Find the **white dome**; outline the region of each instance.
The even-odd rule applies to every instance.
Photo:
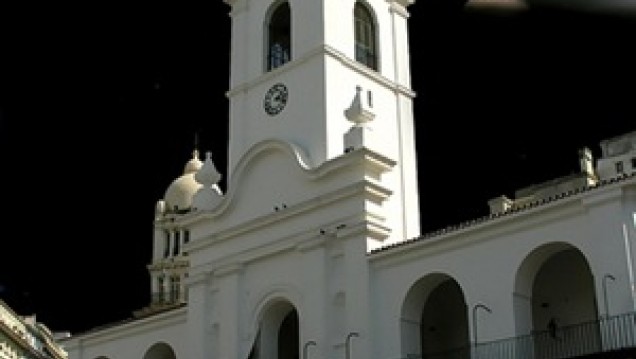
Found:
[[[201,168],[203,164],[198,157],[198,150],[193,150],[193,158],[186,163],[183,174],[172,182],[167,189],[164,196],[165,206],[165,211],[176,211],[189,209],[192,204],[192,196],[203,186],[197,182],[194,177],[197,171]]]

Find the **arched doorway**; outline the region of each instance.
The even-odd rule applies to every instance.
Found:
[[[600,334],[597,322],[597,306],[593,276],[587,260],[579,250],[565,243],[552,243],[536,249],[526,257],[518,271],[515,286],[515,320],[518,335],[530,335],[532,342],[531,347],[537,357],[553,356],[559,353],[582,354],[597,351],[600,347]]]
[[[298,315],[297,310],[293,309],[287,314],[286,314],[280,326],[278,333],[278,359],[299,359],[299,330]]]
[[[300,359],[299,342],[300,338],[299,331],[299,319],[298,312],[292,304],[286,301],[281,300],[273,303],[266,307],[260,321],[257,338],[249,356],[250,359]]]
[[[403,356],[427,357],[433,355],[437,357],[470,358],[467,308],[463,293],[458,283],[449,276],[442,274],[432,274],[418,280],[407,293],[402,310],[401,323],[402,351]]]
[[[163,343],[157,343],[151,346],[146,352],[143,357],[143,359],[176,359],[175,353],[171,346],[167,344],[162,342]]]

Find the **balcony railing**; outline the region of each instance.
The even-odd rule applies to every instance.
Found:
[[[186,298],[182,297],[179,292],[171,292],[167,293],[151,293],[151,304],[156,305],[172,305],[181,304],[186,302]]]
[[[561,327],[550,331],[538,331],[528,335],[481,343],[475,345],[462,347],[447,351],[420,355],[407,355],[406,359],[549,359],[572,358],[608,352],[614,352],[629,349],[636,349],[636,313],[631,313],[613,316],[575,325]]]

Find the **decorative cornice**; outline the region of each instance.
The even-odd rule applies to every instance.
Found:
[[[317,56],[327,56],[339,62],[344,66],[353,71],[372,79],[387,88],[394,92],[410,98],[415,98],[416,94],[414,91],[399,84],[385,77],[380,73],[371,69],[352,59],[347,56],[333,47],[323,44],[306,53],[305,55],[297,59],[292,60],[277,68],[265,73],[259,77],[252,81],[238,85],[226,92],[226,97],[231,97],[238,93],[244,92],[251,88],[267,82],[283,73],[291,70],[306,63]]]
[[[275,241],[248,248],[235,254],[226,256],[214,262],[190,268],[190,276],[195,275],[210,274],[214,276],[224,275],[228,268],[239,265],[244,266],[250,263],[261,259],[279,254],[286,251],[306,251],[323,246],[333,240],[343,237],[343,229],[348,227],[357,228],[359,222],[370,218],[376,221],[384,221],[383,217],[370,215],[364,216],[357,214],[354,216],[344,217],[334,221],[286,235],[279,238]]]
[[[410,15],[406,8],[411,5],[414,4],[415,0],[386,0],[389,4],[389,6],[390,12],[399,14],[405,18],[408,18]]]
[[[424,234],[418,237],[375,249],[367,254],[373,259],[378,259],[409,251],[420,246],[426,246],[460,237],[464,239],[469,232],[473,241],[481,240],[486,237],[482,235],[474,236],[477,231],[486,231],[496,227],[499,232],[505,231],[510,233],[514,228],[501,226],[502,220],[512,224],[519,218],[526,218],[531,214],[538,214],[550,209],[569,204],[578,203],[580,206],[555,215],[546,217],[542,221],[551,221],[567,215],[581,214],[587,206],[618,198],[617,194],[622,193],[622,186],[636,186],[636,173],[633,173],[601,181],[594,185],[580,188],[529,203],[521,207],[510,209],[506,211],[492,214],[453,225]],[[524,222],[523,227],[530,227],[539,225],[538,221]]]
[[[386,200],[393,192],[377,183],[363,179],[362,181],[350,184],[335,191],[319,195],[315,197],[309,198],[300,203],[288,206],[284,211],[272,212],[268,212],[263,215],[222,230],[211,235],[189,242],[185,247],[189,252],[206,248],[214,243],[226,240],[240,236],[246,233],[257,231],[272,224],[279,223],[285,219],[326,206],[332,203],[340,201],[346,198],[358,195],[364,195],[365,199],[377,203]],[[204,215],[199,218],[203,219]]]
[[[403,86],[385,77],[380,73],[373,70],[350,58],[338,50],[328,45],[323,45],[322,52],[325,54],[338,61],[344,66],[355,72],[356,72],[372,79],[381,84],[387,88],[392,89],[393,92],[399,93],[410,98],[414,98],[416,95],[414,91]]]
[[[216,277],[222,277],[234,274],[241,274],[246,266],[242,263],[238,262],[235,262],[231,263],[225,264],[219,267],[214,270],[213,275]]]
[[[176,258],[172,257],[170,258],[165,258],[151,263],[146,266],[148,270],[176,269],[188,267],[190,261],[185,257],[180,257]]]
[[[99,327],[94,328],[84,333],[76,334],[62,340],[64,346],[71,350],[75,347],[82,346],[82,342],[89,342],[93,345],[112,341],[146,332],[158,330],[160,328],[166,328],[181,324],[185,324],[187,320],[187,306],[183,306],[171,310],[158,313],[154,315],[135,319],[129,319]]]
[[[207,284],[210,280],[210,273],[208,272],[201,272],[193,273],[193,271],[189,271],[188,275],[189,276],[184,279],[184,284],[189,287],[203,284]]]
[[[383,241],[390,236],[391,230],[390,228],[385,226],[380,222],[367,220],[367,221],[357,223],[353,226],[349,226],[338,232],[338,238],[344,238],[359,235],[372,239],[379,241]]]
[[[307,240],[301,241],[294,247],[300,252],[307,252],[315,249],[324,247],[328,241],[334,237],[325,233],[323,234],[316,234]]]
[[[377,204],[379,204],[384,201],[388,199],[393,192],[385,187],[382,186],[376,183],[370,182],[366,182],[364,190],[367,199]]]

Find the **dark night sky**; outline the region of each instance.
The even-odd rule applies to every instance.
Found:
[[[35,8],[1,11],[0,76],[0,136],[4,207],[0,270],[0,296],[21,314],[34,314],[52,329],[76,332],[126,318],[149,302],[149,281],[145,266],[151,257],[152,225],[155,204],[189,158],[197,132],[201,151],[211,150],[220,172],[225,172],[229,72],[229,6],[218,0],[195,4],[135,9],[111,4],[111,8]],[[633,49],[636,18],[541,8],[515,14],[497,14],[465,11],[446,0],[445,6],[421,0],[411,7],[410,36],[420,181],[423,232],[487,214],[487,199],[503,194],[511,196],[517,188],[578,171],[577,149],[588,145],[598,157],[598,141],[635,129],[636,59]]]

